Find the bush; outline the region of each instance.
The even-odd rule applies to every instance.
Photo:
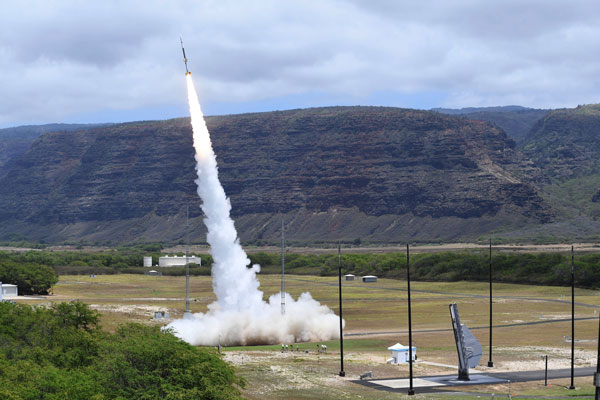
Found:
[[[58,275],[53,269],[45,265],[31,264],[21,264],[10,262],[0,262],[0,282],[10,283],[17,285],[20,294],[48,294],[49,289],[58,282]]]
[[[161,328],[130,324],[122,326],[113,334],[101,331],[98,325],[99,314],[80,302],[62,303],[48,309],[4,302],[0,306],[0,398],[15,400],[48,400],[169,399],[173,400],[212,399],[240,399],[239,387],[245,383],[235,376],[233,369],[220,358],[214,349],[192,347]]]

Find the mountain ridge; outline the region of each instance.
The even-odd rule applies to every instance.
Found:
[[[519,151],[504,131],[488,123],[426,111],[383,107],[324,107],[319,108],[207,117],[223,184],[232,204],[232,211],[242,240],[261,240],[276,237],[282,219],[286,220],[286,236],[293,240],[331,240],[360,238],[377,241],[420,240],[441,240],[471,238],[500,229],[554,221],[555,211],[538,194],[533,180],[540,173]],[[101,242],[114,241],[178,241],[183,236],[182,211],[184,204],[200,204],[195,194],[193,153],[189,120],[180,118],[166,121],[120,124],[74,132],[49,133],[39,137],[0,179],[0,237],[22,236],[35,240],[55,241],[82,240]],[[202,237],[201,211],[190,206],[194,236]]]

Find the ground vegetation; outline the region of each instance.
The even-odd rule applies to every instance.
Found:
[[[0,398],[12,400],[49,400],[68,399],[72,400],[145,399],[185,400],[208,399],[240,399],[239,388],[244,382],[235,376],[233,368],[223,361],[214,349],[193,347],[173,336],[170,332],[159,328],[132,323],[120,326],[114,333],[103,332],[98,325],[99,314],[81,302],[61,303],[49,307],[33,306],[4,302],[0,304]]]

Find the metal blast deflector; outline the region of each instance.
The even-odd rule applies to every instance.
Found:
[[[449,305],[453,328],[458,354],[458,369],[459,371],[458,380],[469,381],[469,368],[473,368],[477,366],[482,356],[482,346],[465,325],[461,324],[457,306],[455,302]]]

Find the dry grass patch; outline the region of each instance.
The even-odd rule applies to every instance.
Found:
[[[376,378],[408,376],[407,366],[394,366],[384,363],[391,355],[385,348],[397,342],[408,344],[406,282],[381,278],[377,283],[343,282],[345,333],[380,333],[376,335],[345,337],[347,379],[336,377],[339,367],[339,349],[337,341],[327,342],[329,354],[316,354],[316,344],[299,344],[302,349],[308,349],[311,353],[290,353],[283,355],[274,347],[226,350],[225,356],[249,382],[244,394],[249,399],[319,399],[398,398],[399,394],[377,391],[347,381],[368,370],[373,371]],[[129,275],[99,275],[95,279],[88,276],[62,276],[52,295],[27,302],[39,304],[77,299],[102,312],[102,324],[106,330],[113,330],[118,325],[129,321],[164,324],[168,321],[153,321],[154,311],[165,311],[175,318],[182,317],[185,306],[185,277]],[[448,303],[457,302],[462,319],[484,346],[483,365],[488,357],[489,288],[487,283],[457,282],[442,283],[414,282],[412,296],[414,341],[419,359],[444,364],[457,365],[456,349],[450,323]],[[549,368],[562,368],[569,365],[570,343],[563,338],[570,333],[570,322],[554,322],[539,325],[494,327],[494,353],[495,371],[508,370],[542,369],[541,355],[549,354]],[[494,325],[549,321],[570,317],[570,288],[503,284],[494,284]],[[337,277],[303,276],[286,276],[286,290],[295,298],[307,290],[318,301],[338,312]],[[576,366],[594,365],[598,320],[576,321]],[[559,395],[583,394],[589,391],[591,378],[575,380],[581,390],[573,392],[560,388],[561,382],[557,382],[550,388],[545,388],[538,382],[511,385],[513,393]],[[192,312],[206,312],[208,304],[215,300],[210,276],[191,277]],[[281,283],[279,275],[258,275],[265,298],[279,292]],[[598,291],[576,290],[576,302],[600,306]],[[415,375],[454,373],[451,369],[422,364],[416,364]],[[594,308],[576,305],[576,317],[595,317]],[[470,391],[508,393],[508,387],[471,387]]]

